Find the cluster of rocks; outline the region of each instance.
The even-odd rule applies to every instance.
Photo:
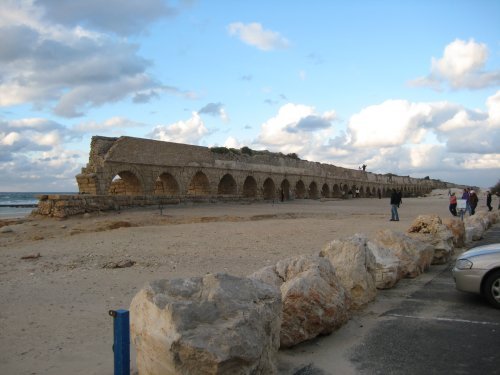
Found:
[[[247,277],[236,277],[224,274],[209,274],[203,277],[153,281],[135,296],[131,305],[131,332],[137,351],[137,365],[140,374],[276,374],[275,359],[279,348],[290,347],[320,335],[328,335],[348,321],[353,311],[374,300],[378,289],[392,288],[401,278],[414,278],[427,270],[431,264],[443,264],[449,261],[454,252],[468,242],[479,238],[499,218],[497,213],[480,212],[463,221],[455,219],[442,221],[437,215],[424,215],[417,217],[406,234],[383,229],[372,238],[359,234],[343,239],[336,239],[327,244],[317,255],[293,257],[256,271]]]

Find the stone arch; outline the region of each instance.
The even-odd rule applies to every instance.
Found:
[[[318,195],[319,195],[317,184],[313,181],[312,181],[309,186],[309,198],[312,199],[318,199]]]
[[[364,197],[365,196],[365,192],[363,186],[360,186],[359,189],[359,195],[360,197]]]
[[[257,183],[253,176],[247,176],[244,182],[243,187],[243,197],[248,198],[257,197]]]
[[[371,195],[374,196],[376,196],[377,192],[376,188],[374,187],[372,187]]]
[[[306,190],[304,182],[302,180],[298,180],[300,181],[297,181],[295,189],[296,191],[296,198],[299,199],[304,199],[306,195]]]
[[[114,175],[109,186],[108,193],[111,195],[143,195],[143,188],[139,179],[133,171],[127,170],[123,170]]]
[[[219,182],[218,187],[218,195],[236,195],[237,193],[237,185],[235,180],[231,174],[225,174],[221,179]]]
[[[325,198],[329,198],[330,196],[330,189],[327,183],[324,183],[322,187],[321,194],[322,197]]]
[[[290,185],[289,181],[285,178],[281,183],[280,190],[281,188],[281,194],[280,198],[282,201],[291,199],[290,198]]]
[[[275,199],[276,195],[276,191],[275,184],[272,178],[268,178],[264,181],[263,186],[263,196],[264,200],[270,200]]]
[[[338,184],[334,184],[332,188],[332,196],[335,197],[339,197],[341,196],[341,192]]]
[[[187,195],[194,196],[205,196],[210,194],[210,184],[207,176],[202,172],[198,171],[192,178],[188,186]]]
[[[156,180],[154,186],[154,195],[166,195],[171,196],[178,195],[180,191],[178,181],[169,173],[165,172],[160,174]]]

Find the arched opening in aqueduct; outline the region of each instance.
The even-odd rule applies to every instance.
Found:
[[[188,188],[187,194],[193,196],[205,196],[210,194],[210,184],[207,176],[202,172],[198,171],[193,177],[190,182]]]
[[[325,182],[322,187],[321,196],[324,198],[329,198],[330,196],[330,191],[329,187]]]
[[[244,182],[243,189],[243,197],[248,198],[257,197],[257,185],[256,181],[252,176],[248,176],[245,180]]]
[[[143,190],[140,182],[136,175],[132,172],[128,171],[121,171],[113,177],[109,187],[108,192],[111,195],[141,195]]]
[[[237,193],[237,185],[235,180],[234,179],[231,174],[227,174],[223,176],[218,185],[218,195],[236,195]]]
[[[314,181],[310,183],[309,188],[309,198],[312,199],[318,199],[318,189],[317,185]]]
[[[288,180],[286,179],[284,179],[281,184],[281,190],[283,195],[283,199],[285,200],[289,200],[290,198],[290,184]]]
[[[180,192],[179,186],[175,178],[169,173],[162,173],[155,182],[154,191],[154,195],[163,195],[174,196],[179,194]]]
[[[263,188],[263,198],[266,200],[270,200],[275,199],[276,190],[274,181],[270,178],[268,178],[264,181]]]
[[[334,184],[332,188],[332,197],[340,197],[341,195],[340,189],[338,185],[336,184]]]
[[[304,184],[302,180],[299,180],[296,184],[295,192],[297,200],[298,199],[304,199],[306,194],[306,189]]]

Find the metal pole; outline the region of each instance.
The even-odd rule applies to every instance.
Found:
[[[114,327],[114,339],[113,343],[114,359],[114,375],[130,375],[130,335],[129,314],[129,310],[118,309],[120,310],[110,310],[109,315],[113,317]]]

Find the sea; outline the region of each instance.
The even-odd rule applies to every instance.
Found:
[[[0,219],[13,218],[20,218],[28,215],[35,209],[38,202],[36,196],[46,194],[76,194],[69,192],[0,192]]]

